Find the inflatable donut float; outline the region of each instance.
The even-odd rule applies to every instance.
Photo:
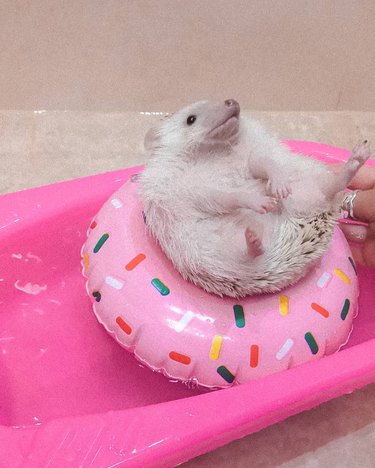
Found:
[[[168,377],[214,388],[240,384],[314,360],[335,352],[346,343],[352,329],[352,322],[357,310],[358,286],[355,266],[347,243],[339,228],[335,231],[330,249],[317,265],[301,281],[277,294],[270,294],[237,300],[217,297],[204,291],[183,279],[148,232],[140,200],[137,194],[137,183],[134,177],[121,187],[103,206],[90,225],[87,241],[82,249],[83,274],[87,279],[86,287],[98,320],[118,342],[152,370],[162,372]]]

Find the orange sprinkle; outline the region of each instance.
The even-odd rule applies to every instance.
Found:
[[[329,316],[329,312],[324,308],[318,304],[314,303],[312,303],[311,306],[311,308],[323,316],[323,317],[328,318]]]
[[[250,367],[255,368],[258,366],[259,358],[259,346],[257,345],[251,345],[250,350]]]
[[[84,271],[86,272],[89,266],[89,257],[87,252],[86,251],[83,255]]]
[[[129,335],[132,333],[132,329],[129,324],[128,324],[124,321],[122,317],[118,316],[116,319],[116,322],[123,331],[128,335]]]
[[[170,359],[171,359],[185,365],[189,365],[191,363],[191,359],[189,356],[175,352],[176,351],[171,351],[169,354]]]
[[[146,256],[142,253],[140,253],[129,262],[125,267],[126,270],[129,271],[133,270],[136,266],[144,260],[145,260]]]
[[[95,220],[91,223],[90,228],[93,229],[97,226],[97,222]]]

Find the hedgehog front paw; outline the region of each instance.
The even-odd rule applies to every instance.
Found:
[[[371,156],[370,147],[368,140],[364,140],[356,145],[353,149],[352,154],[350,158],[350,161],[354,161],[359,165],[357,166],[362,166],[370,157]]]
[[[276,198],[267,196],[265,195],[263,196],[261,195],[255,198],[254,196],[249,200],[248,205],[249,208],[261,214],[265,214],[276,210],[278,206],[278,202]]]
[[[266,186],[266,192],[270,194],[277,199],[282,199],[286,198],[291,194],[291,190],[289,185],[286,183],[282,181],[271,179],[269,179]]]

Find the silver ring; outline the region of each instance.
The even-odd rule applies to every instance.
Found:
[[[357,195],[360,190],[356,190],[351,192],[347,192],[344,196],[341,206],[342,210],[348,215],[346,217],[354,220],[356,219],[353,212],[353,203]]]

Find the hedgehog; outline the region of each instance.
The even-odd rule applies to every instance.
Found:
[[[139,181],[139,194],[143,204],[148,229],[179,273],[186,279],[210,293],[237,298],[256,294],[277,292],[301,279],[328,249],[339,216],[344,190],[358,170],[370,156],[369,144],[366,140],[356,145],[351,155],[338,173],[317,161],[292,152],[260,123],[241,116],[239,103],[232,98],[223,102],[200,101],[184,108],[163,121],[159,127],[150,129],[146,134],[144,144],[148,159]]]

